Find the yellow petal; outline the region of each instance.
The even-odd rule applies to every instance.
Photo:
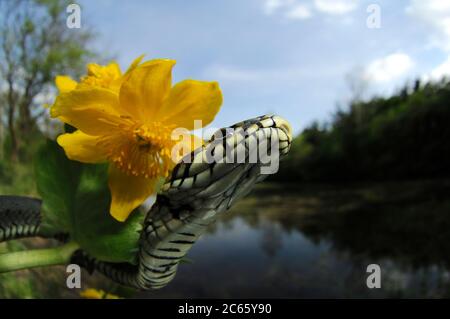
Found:
[[[66,154],[69,159],[78,161],[86,163],[96,163],[103,162],[107,160],[106,156],[96,144],[97,144],[99,138],[95,136],[88,135],[78,130],[73,133],[69,133],[58,136],[57,141],[60,146],[64,149]]]
[[[60,118],[63,121],[79,129],[87,134],[94,135],[110,134],[112,130],[116,130],[118,125],[128,123],[125,117],[129,115],[121,110],[118,99],[118,95],[107,89],[95,88],[83,88],[60,94],[56,100],[50,111],[51,116]]]
[[[101,73],[101,69],[102,71],[103,66],[100,65],[95,63],[91,63],[87,64],[87,76],[99,76]]]
[[[114,294],[106,293],[105,291],[97,289],[91,288],[89,288],[84,290],[79,293],[80,297],[87,299],[121,299],[120,297]]]
[[[110,214],[119,221],[125,221],[131,212],[146,200],[151,195],[155,192],[156,184],[156,180],[148,179],[142,176],[138,176],[128,175],[119,169],[113,164],[109,164],[109,186],[112,198],[110,210]]]
[[[137,67],[144,57],[146,55],[142,55],[140,56],[134,60],[130,66],[125,73],[126,74],[130,73],[132,71]]]
[[[132,114],[135,119],[143,123],[154,122],[154,115],[161,106],[163,101],[169,95],[171,84],[171,74],[172,68],[175,63],[175,60],[158,59],[160,60],[152,60],[138,66],[126,75],[120,89],[120,102],[126,110]]]
[[[115,61],[112,62],[105,66],[93,63],[89,63],[87,66],[87,72],[88,76],[95,76],[99,78],[101,78],[107,76],[113,78],[117,78],[121,76],[121,72],[120,67]]]
[[[112,62],[105,66],[93,63],[88,64],[87,69],[87,75],[81,78],[79,88],[90,88],[99,87],[109,89],[117,93],[119,89],[122,78],[122,73],[119,66],[116,62]]]
[[[76,88],[77,84],[78,83],[68,76],[56,76],[55,81],[55,83],[60,93],[63,93],[68,92]]]
[[[171,89],[169,97],[161,108],[156,116],[158,120],[164,123],[173,124],[190,130],[194,129],[194,120],[202,120],[202,128],[212,122],[219,110],[223,100],[221,91],[217,82],[207,82],[191,80],[186,80],[177,84]]]
[[[91,288],[87,289],[86,289],[80,292],[79,294],[82,298],[89,299],[103,299],[105,293],[103,290],[99,290]]]

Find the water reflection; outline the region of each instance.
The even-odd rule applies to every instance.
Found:
[[[273,297],[296,298],[331,297],[345,298],[350,297],[450,297],[449,251],[450,247],[450,182],[423,182],[418,183],[398,183],[346,188],[329,186],[294,187],[284,188],[265,187],[240,203],[199,241],[190,252],[189,257],[195,263],[181,265],[178,275],[169,286],[158,291],[142,293],[135,297]],[[366,266],[372,263],[378,263],[382,269],[382,289],[368,289],[366,285]]]
[[[450,297],[450,182],[434,182],[430,181],[351,186],[313,185],[285,186],[264,185],[240,202],[213,226],[187,255],[193,264],[181,264],[177,277],[166,287],[157,291],[141,292],[120,288],[111,281],[98,274],[91,276],[83,272],[83,287],[95,287],[127,297],[159,298],[163,297],[202,298],[248,298],[255,297],[294,298],[344,298],[355,297],[364,298],[387,297]],[[0,275],[0,297],[29,296],[45,298],[78,297],[78,291],[69,289],[65,286],[66,274],[64,267],[53,267]],[[380,264],[382,271],[382,289],[368,289],[366,285],[366,266],[372,263]],[[32,279],[32,284],[19,286],[24,278]]]
[[[283,242],[282,234],[283,230],[278,223],[265,222],[261,228],[261,247],[264,252],[270,257],[276,257],[277,252],[281,250]]]

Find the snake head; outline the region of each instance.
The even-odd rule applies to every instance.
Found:
[[[279,116],[271,115],[265,115],[243,121],[217,131],[207,143],[182,159],[175,167],[169,180],[163,185],[161,194],[173,209],[177,210],[182,207],[187,207],[198,213],[203,212],[205,216],[213,216],[229,208],[239,198],[251,191],[255,184],[278,171],[280,159],[287,155],[290,149],[292,140],[292,129],[288,122]]]

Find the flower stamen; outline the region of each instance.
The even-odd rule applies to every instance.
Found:
[[[172,128],[158,123],[153,123],[149,125],[142,125],[136,124],[118,132],[112,136],[105,137],[96,144],[108,153],[108,159],[113,162],[116,166],[128,175],[137,176],[143,176],[147,178],[167,177],[173,164],[171,157],[171,151],[176,142],[171,139]]]

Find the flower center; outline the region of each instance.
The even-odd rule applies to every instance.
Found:
[[[113,138],[110,137],[99,142],[105,148],[109,150],[109,159],[120,169],[129,175],[140,176],[147,178],[167,177],[174,164],[171,158],[172,149],[176,142],[171,139],[172,128],[156,122],[150,124],[130,127],[125,129],[121,132],[114,134]]]

